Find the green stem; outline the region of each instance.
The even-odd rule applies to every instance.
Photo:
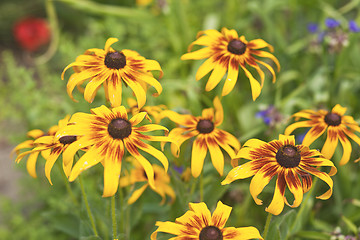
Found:
[[[78,176],[82,195],[85,205],[87,211],[91,224],[93,231],[96,237],[98,234],[95,223],[93,216],[91,212],[87,198],[87,197],[82,180],[82,177],[80,176]]]
[[[115,198],[115,193],[111,198],[111,211],[112,219],[113,235],[113,239],[116,239],[117,237],[117,226],[116,215]]]
[[[70,186],[68,179],[65,174],[62,170],[62,166],[61,168],[60,163],[61,162],[57,161],[57,166],[59,169],[61,173],[62,178],[65,184],[66,189],[76,208],[77,207],[79,206],[79,204]]]
[[[125,203],[124,204],[124,200],[123,189],[121,188],[118,189],[119,195],[119,199],[120,205],[119,209],[120,213],[120,217],[121,221],[119,225],[119,230],[120,234],[124,234],[125,236],[125,229],[124,225],[125,221],[124,223],[125,218],[124,211],[124,207],[123,207]]]
[[[203,175],[203,170],[200,176],[199,186],[200,184],[199,189],[200,187],[200,202],[203,202],[204,197],[204,193],[203,188],[204,188]]]
[[[272,216],[273,215],[269,212],[267,217],[263,233],[263,236],[264,240],[266,240],[266,239],[269,229]]]
[[[48,19],[51,31],[51,41],[49,47],[46,52],[42,55],[36,58],[35,61],[37,65],[41,65],[45,63],[51,59],[57,50],[59,43],[59,32],[58,21],[55,9],[53,2],[53,0],[47,0],[45,6]]]
[[[314,193],[315,186],[318,180],[316,177],[313,183],[312,187],[308,193],[303,201],[299,210],[292,225],[290,226],[289,231],[288,231],[285,239],[289,239],[290,235],[293,231],[294,229],[296,224],[299,224],[300,218],[305,210],[306,207],[309,200],[312,195],[313,191]]]

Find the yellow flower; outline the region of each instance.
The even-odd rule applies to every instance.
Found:
[[[72,158],[68,158],[66,154],[70,146],[76,142],[77,138],[76,136],[65,136],[61,138],[55,138],[56,131],[66,126],[70,117],[71,116],[66,116],[64,119],[60,120],[57,126],[51,127],[47,135],[43,134],[41,130],[34,130],[29,132],[31,136],[37,138],[34,140],[29,140],[22,143],[17,146],[14,150],[17,151],[23,148],[33,148],[33,149],[22,153],[15,159],[18,164],[24,156],[29,155],[27,163],[27,169],[29,173],[32,177],[36,178],[36,163],[39,153],[46,159],[45,168],[45,174],[51,185],[52,183],[50,175],[53,166],[56,161],[62,152],[63,154],[63,169],[66,176],[69,176],[72,166],[73,161]]]
[[[303,140],[302,144],[309,146],[326,131],[327,133],[327,137],[321,151],[325,158],[331,159],[337,146],[339,139],[343,149],[343,155],[340,161],[340,165],[344,165],[349,161],[352,150],[351,143],[348,138],[349,137],[359,145],[360,145],[360,138],[353,132],[360,132],[360,128],[357,122],[354,121],[353,117],[349,116],[345,116],[346,109],[340,105],[338,103],[330,112],[325,110],[314,111],[312,110],[303,110],[293,115],[296,121],[300,118],[310,119],[309,120],[296,122],[288,126],[285,130],[285,134],[288,135],[296,129],[296,128],[307,127],[311,128],[306,134]]]
[[[121,105],[122,95],[122,82],[124,82],[125,86],[129,86],[133,91],[137,99],[139,108],[140,108],[146,103],[146,85],[148,84],[156,89],[158,96],[162,91],[162,86],[152,75],[150,71],[156,70],[160,71],[160,77],[162,77],[163,73],[158,62],[154,60],[149,60],[144,58],[134,51],[125,49],[121,51],[116,51],[110,46],[119,40],[115,38],[109,38],[106,42],[104,50],[95,48],[89,49],[82,55],[78,56],[75,61],[67,66],[62,73],[62,80],[66,70],[72,67],[76,72],[71,75],[67,85],[67,91],[69,96],[74,100],[72,93],[73,89],[88,80],[84,93],[84,99],[90,103],[94,100],[97,91],[102,83],[104,85],[106,97],[110,102],[113,108]]]
[[[153,164],[152,166],[154,170],[154,179],[155,189],[151,185],[150,187],[152,190],[159,194],[162,198],[161,204],[164,204],[166,199],[166,195],[171,196],[171,202],[175,201],[175,193],[169,184],[170,182],[170,178],[168,174],[164,170],[164,169],[157,165]],[[125,175],[120,178],[120,187],[125,187],[131,185],[133,185],[138,182],[148,182],[148,179],[143,167],[133,158],[132,162],[136,169],[132,169],[130,173]],[[128,200],[128,204],[134,203],[143,193],[150,184],[146,183],[141,188],[134,191],[131,196]]]
[[[128,98],[127,100],[129,107],[127,110],[128,113],[132,113],[132,115],[134,115],[140,112],[145,112],[149,114],[146,117],[148,120],[152,122],[152,121],[149,116],[149,115],[153,117],[155,121],[155,123],[159,123],[161,121],[162,117],[161,112],[168,108],[164,105],[152,106],[145,106],[140,109],[139,109],[136,101],[132,98]]]
[[[179,151],[176,147],[181,145],[184,141],[196,136],[195,140],[192,147],[191,166],[191,170],[192,174],[195,178],[199,176],[202,170],[207,151],[209,150],[212,162],[219,174],[222,175],[224,166],[224,157],[220,147],[224,149],[232,159],[236,155],[235,151],[238,151],[240,147],[240,143],[234,136],[227,132],[217,128],[223,121],[223,109],[220,101],[218,97],[213,100],[215,110],[212,108],[204,109],[201,116],[196,117],[191,115],[182,115],[166,109],[162,114],[174,122],[184,127],[175,128],[169,132],[169,137],[177,141],[178,145],[171,143],[171,150],[174,156],[179,157]]]
[[[284,207],[284,203],[294,208],[301,204],[303,197],[303,193],[307,192],[312,187],[312,181],[311,174],[326,182],[330,188],[328,191],[317,198],[325,200],[329,198],[332,194],[333,182],[331,178],[338,170],[330,160],[326,159],[316,150],[310,150],[306,145],[295,145],[295,140],[294,136],[279,135],[279,140],[274,140],[268,143],[262,141],[257,139],[252,139],[247,141],[237,154],[236,159],[243,158],[251,161],[234,168],[230,171],[225,180],[223,180],[222,185],[228,184],[238,179],[243,179],[254,176],[250,184],[250,192],[256,204],[262,205],[262,201],[257,197],[274,176],[277,176],[275,191],[272,201],[265,210],[275,215],[280,214]],[[290,205],[285,196],[286,185],[294,196],[294,202]],[[328,174],[317,169],[322,166],[331,166],[330,174]]]
[[[178,236],[170,239],[193,239],[206,240],[210,239],[233,240],[263,239],[257,229],[253,227],[233,228],[235,227],[224,227],[230,215],[232,208],[219,201],[212,215],[204,202],[198,203],[189,203],[190,210],[188,211],[182,216],[176,219],[175,222],[156,222],[157,229],[151,236],[151,240],[156,240],[158,232],[162,232],[172,234]]]
[[[273,77],[273,83],[277,80],[272,66],[254,57],[255,56],[263,57],[272,59],[277,66],[279,72],[280,68],[280,65],[277,59],[271,54],[265,51],[257,50],[263,48],[268,47],[271,52],[273,52],[273,47],[261,39],[256,39],[248,42],[243,35],[239,37],[237,32],[234,30],[229,30],[223,27],[221,33],[215,30],[207,30],[198,32],[197,40],[188,46],[188,51],[190,52],[194,44],[196,45],[206,46],[194,52],[184,54],[181,58],[183,60],[195,59],[195,60],[207,58],[207,60],[201,65],[196,74],[196,81],[202,78],[212,70],[213,70],[206,85],[206,91],[210,91],[217,86],[227,71],[228,72],[222,92],[222,96],[224,96],[231,92],[237,82],[239,66],[242,68],[250,82],[253,101],[259,96],[262,89],[265,76],[263,70],[259,67],[258,63],[266,67],[271,73]],[[246,64],[256,69],[261,79],[261,84],[255,79],[246,67]]]
[[[70,120],[70,124],[57,133],[55,137],[60,138],[68,135],[72,135],[82,137],[78,140],[76,145],[72,145],[70,151],[73,156],[79,149],[86,147],[88,148],[87,152],[77,161],[73,168],[69,177],[69,181],[74,181],[81,172],[101,162],[104,167],[104,184],[103,197],[113,196],[116,192],[118,187],[122,161],[125,149],[136,158],[145,170],[147,176],[151,187],[155,188],[154,175],[154,171],[152,165],[139,153],[138,149],[146,152],[152,155],[159,160],[167,172],[168,166],[168,160],[162,152],[140,140],[155,141],[171,141],[167,136],[155,136],[145,135],[142,133],[157,130],[169,131],[165,127],[154,124],[145,125],[136,127],[145,118],[146,113],[142,112],[133,116],[129,121],[126,109],[122,106],[111,109],[103,106],[97,108],[91,109],[92,114],[80,113],[75,113]]]

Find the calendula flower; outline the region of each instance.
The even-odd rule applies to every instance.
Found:
[[[36,163],[39,153],[46,159],[45,168],[45,174],[51,185],[52,183],[50,174],[54,164],[59,157],[62,152],[63,154],[63,169],[66,176],[69,176],[72,167],[73,159],[66,157],[67,150],[70,146],[76,142],[77,138],[76,136],[66,136],[59,138],[55,138],[56,131],[66,126],[68,123],[70,116],[66,116],[65,118],[59,121],[58,125],[51,128],[48,133],[51,135],[44,135],[39,136],[42,133],[41,131],[37,130],[31,132],[31,135],[38,136],[35,140],[30,140],[18,145],[15,149],[17,151],[22,148],[26,147],[26,149],[30,147],[34,149],[19,154],[15,161],[19,163],[21,159],[27,155],[29,155],[27,166],[28,171],[31,176],[36,177]]]
[[[204,202],[198,203],[189,203],[189,209],[183,216],[176,218],[175,222],[168,222],[170,221],[163,222],[157,221],[155,225],[159,227],[151,236],[151,240],[156,240],[158,232],[162,232],[172,234],[178,236],[168,239],[183,239],[216,240],[234,240],[263,239],[257,229],[253,227],[245,227],[241,228],[229,227],[224,227],[230,215],[232,208],[219,201],[212,215]]]
[[[162,198],[161,204],[164,204],[166,199],[166,195],[171,196],[171,202],[175,201],[175,193],[170,184],[170,177],[163,168],[157,165],[153,164],[152,165],[154,172],[154,179],[155,189],[149,185],[147,176],[145,171],[141,164],[135,159],[131,160],[131,161],[135,168],[130,171],[130,174],[126,174],[120,178],[120,187],[125,187],[131,185],[133,185],[138,182],[148,182],[140,188],[134,191],[131,196],[128,200],[128,204],[132,204],[141,196],[148,186],[154,191],[159,194]]]
[[[279,135],[279,140],[274,140],[268,143],[255,139],[248,140],[240,150],[235,159],[243,158],[251,161],[234,168],[230,171],[225,180],[223,180],[222,185],[228,184],[239,179],[243,179],[254,176],[250,184],[250,192],[256,204],[261,205],[263,200],[258,199],[258,196],[274,176],[277,176],[274,196],[270,204],[265,210],[275,215],[280,214],[284,207],[284,203],[294,208],[299,206],[302,202],[303,196],[312,186],[312,174],[327,183],[330,189],[326,192],[316,198],[326,200],[332,195],[333,182],[331,178],[338,170],[330,160],[326,159],[316,150],[310,150],[308,146],[302,145],[295,145],[295,140],[294,136]],[[294,197],[294,202],[290,205],[285,196],[286,185]],[[328,174],[319,170],[317,167],[330,166],[331,170]]]
[[[128,98],[127,101],[129,108],[127,109],[128,113],[132,112],[132,115],[134,115],[140,112],[145,112],[149,115],[146,115],[146,118],[150,121],[152,121],[150,117],[148,116],[152,116],[154,118],[155,122],[155,123],[159,123],[161,121],[162,117],[161,112],[168,108],[164,105],[152,106],[145,106],[140,109],[139,108],[137,103],[135,99],[131,98]]]
[[[208,58],[202,65],[201,65],[196,74],[196,81],[202,78],[213,69],[206,85],[206,91],[209,91],[216,87],[222,79],[226,72],[228,72],[222,92],[222,96],[224,96],[231,92],[237,82],[238,76],[239,66],[242,68],[250,82],[253,101],[259,96],[262,89],[265,76],[263,71],[258,64],[259,63],[268,69],[272,73],[274,83],[276,80],[276,76],[272,66],[254,57],[256,56],[263,57],[272,59],[280,71],[280,65],[276,57],[274,57],[271,53],[257,49],[259,49],[267,47],[273,53],[273,47],[262,39],[256,39],[248,42],[243,35],[239,37],[237,32],[234,30],[229,30],[223,27],[221,33],[215,30],[210,30],[200,31],[197,36],[197,40],[190,44],[188,48],[189,53],[184,54],[181,58],[183,60],[195,59],[195,60]],[[257,70],[261,80],[261,84],[256,80],[247,68],[247,64]],[[193,52],[190,52],[193,46],[194,45],[200,45],[205,47]]]
[[[171,141],[167,136],[155,136],[145,135],[142,133],[157,130],[169,131],[165,127],[154,124],[150,124],[136,127],[146,116],[145,112],[138,113],[128,120],[126,108],[122,106],[110,109],[103,105],[97,108],[91,109],[92,114],[80,113],[75,113],[70,120],[71,125],[68,125],[56,134],[56,138],[60,138],[70,135],[82,137],[75,144],[71,146],[71,152],[73,156],[79,149],[86,147],[88,148],[87,152],[77,161],[73,168],[69,177],[69,181],[74,181],[81,172],[101,162],[104,167],[104,184],[103,197],[113,196],[116,192],[118,188],[120,174],[122,161],[125,149],[136,158],[144,169],[151,187],[155,188],[154,175],[154,171],[152,165],[139,153],[139,149],[152,155],[159,160],[167,172],[168,166],[168,161],[164,154],[160,151],[140,140],[155,141]]]
[[[156,89],[158,96],[162,91],[162,86],[152,75],[150,71],[156,70],[160,71],[160,77],[162,77],[163,73],[158,62],[154,60],[150,60],[146,59],[134,51],[125,49],[121,51],[116,51],[110,46],[119,40],[115,38],[109,38],[106,42],[104,50],[95,48],[86,50],[84,54],[76,58],[76,61],[68,65],[64,70],[62,74],[62,80],[66,70],[72,67],[76,67],[75,73],[71,75],[67,85],[67,91],[69,96],[74,100],[72,93],[73,89],[87,80],[89,81],[85,88],[84,95],[85,100],[91,104],[101,84],[104,84],[106,96],[113,108],[121,105],[122,97],[122,83],[131,88],[136,97],[140,109],[146,102],[146,85],[148,84]]]
[[[339,165],[344,165],[349,161],[352,150],[351,143],[348,138],[348,137],[355,141],[360,146],[360,138],[353,132],[360,132],[360,128],[357,122],[352,118],[354,117],[344,115],[347,109],[338,104],[330,111],[322,110],[315,111],[311,110],[303,110],[293,115],[296,121],[302,117],[309,120],[296,122],[288,126],[285,130],[285,134],[288,135],[296,129],[303,127],[307,127],[311,129],[306,134],[303,140],[302,144],[309,146],[326,131],[327,135],[326,140],[322,148],[321,152],[326,158],[330,159],[333,155],[339,140],[343,148],[343,154]]]
[[[183,127],[175,128],[169,132],[169,137],[177,141],[178,145],[171,143],[171,150],[174,156],[179,157],[179,151],[178,147],[185,141],[193,137],[196,137],[192,147],[191,166],[191,172],[194,177],[198,177],[201,173],[206,155],[209,150],[211,159],[214,166],[221,176],[223,174],[224,162],[224,157],[220,147],[224,149],[228,153],[231,158],[233,158],[240,147],[240,143],[234,136],[227,132],[217,128],[223,121],[223,109],[220,101],[218,97],[216,97],[213,102],[215,109],[213,108],[204,109],[201,116],[196,117],[188,114],[182,115],[173,111],[167,110],[163,112],[163,116],[167,117],[174,122],[182,126]]]

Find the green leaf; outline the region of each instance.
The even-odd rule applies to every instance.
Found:
[[[328,240],[330,238],[330,234],[321,232],[311,231],[299,231],[296,235],[296,237],[299,237],[301,239],[309,239],[324,240]]]
[[[101,240],[103,239],[98,236],[94,236],[96,235],[93,236],[81,237],[80,240]]]
[[[342,216],[342,219],[348,228],[356,235],[358,234],[358,231],[356,226],[351,220],[344,216]]]

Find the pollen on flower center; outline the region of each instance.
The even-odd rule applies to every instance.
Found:
[[[222,233],[219,228],[218,228],[214,226],[206,226],[206,227],[202,229],[199,235],[199,240],[223,240],[223,236]]]
[[[213,131],[214,130],[214,126],[213,122],[210,122],[212,121],[205,119],[200,120],[197,124],[196,129],[201,133],[209,133]]]
[[[132,130],[132,127],[130,122],[124,119],[118,118],[120,119],[114,119],[109,123],[108,127],[108,131],[111,136],[115,139],[123,139],[127,137],[131,134]]]
[[[232,39],[228,44],[227,50],[232,53],[234,54],[241,55],[245,53],[246,49],[246,44],[245,44],[241,41],[237,39]]]
[[[341,116],[335,113],[333,113],[329,112],[329,113],[325,115],[324,121],[329,125],[333,126],[337,126],[341,124]]]
[[[291,145],[285,145],[278,150],[275,157],[277,161],[282,167],[289,168],[295,167],[299,165],[301,158],[300,152],[298,150],[295,146]]]
[[[124,67],[125,67],[126,63],[126,58],[124,54],[120,52],[116,51],[117,52],[109,52],[105,57],[104,63],[106,66],[107,67],[111,69],[120,69]]]
[[[61,143],[65,145],[68,144],[70,144],[78,139],[77,138],[76,136],[64,136],[60,138],[59,141]]]

